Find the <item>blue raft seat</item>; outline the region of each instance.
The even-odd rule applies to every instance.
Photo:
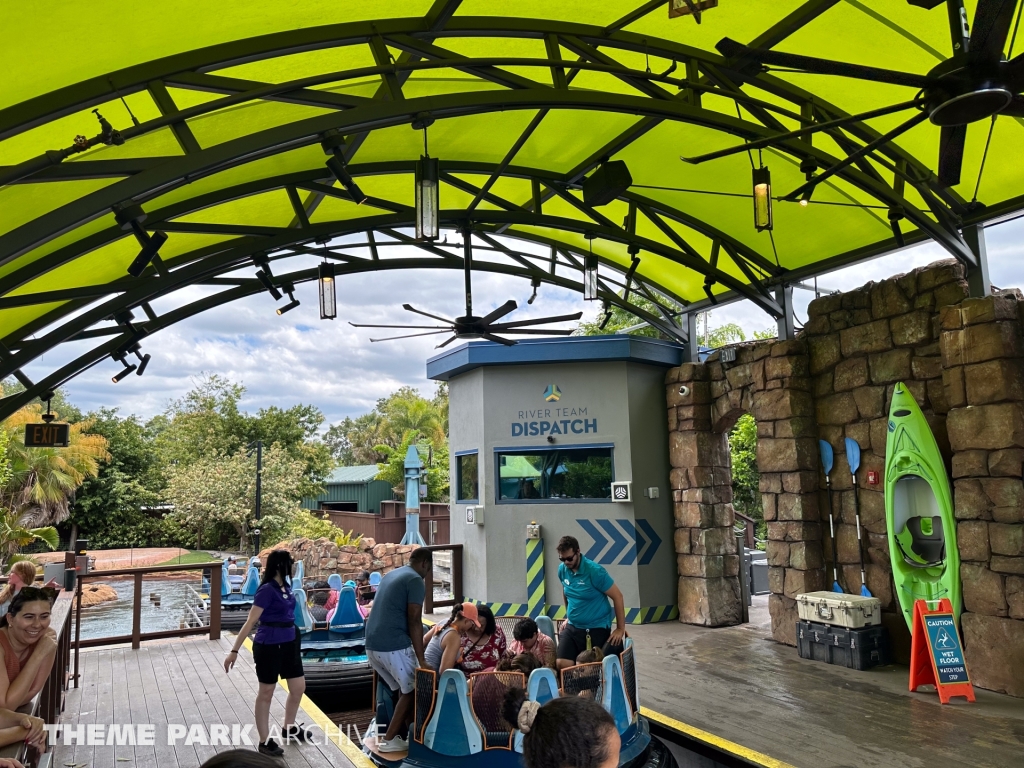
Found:
[[[527,684],[527,698],[542,705],[555,698],[559,697],[558,683],[554,672],[551,668],[544,667],[533,670],[530,675]],[[521,753],[522,749],[523,734],[517,728],[514,733],[513,744],[514,750]]]
[[[484,751],[483,734],[471,709],[466,679],[461,670],[451,669],[444,672],[439,678],[435,703],[433,712],[424,729],[423,744],[429,749],[442,755],[454,757],[466,756]]]
[[[612,716],[615,721],[618,732],[622,735],[633,723],[633,713],[625,682],[621,663],[619,657],[614,655],[609,655],[602,660],[602,668],[603,688],[600,703]]]
[[[293,576],[288,579],[288,583],[295,588],[303,588],[304,572],[304,560],[299,560],[295,562],[293,570]]]
[[[250,565],[244,582],[241,589],[241,594],[250,598],[254,597],[260,584],[260,579],[258,571],[255,566]]]
[[[369,580],[369,584],[374,587],[379,586],[381,579],[381,574],[375,571],[370,573]]]
[[[551,618],[545,615],[539,615],[535,620],[538,627],[539,631],[546,635],[554,641],[557,642],[554,624]]]
[[[327,581],[330,588],[335,591],[340,591],[343,586],[343,582],[341,577],[338,573],[334,573],[329,575]]]
[[[360,646],[364,645],[365,622],[357,606],[354,589],[347,587],[340,589],[337,605],[326,629],[319,629],[312,632],[303,640],[302,649],[330,650]]]
[[[314,628],[314,623],[308,607],[306,592],[302,588],[293,589],[293,593],[296,600],[295,615],[295,622],[297,626],[302,634],[307,634],[312,632]]]
[[[240,592],[233,592],[232,588],[228,575],[228,566],[226,560],[222,567],[221,596],[221,603],[225,606],[251,606],[253,603],[253,595],[246,595]]]

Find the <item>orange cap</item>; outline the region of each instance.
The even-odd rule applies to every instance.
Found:
[[[470,602],[463,602],[461,605],[461,613],[463,617],[472,621],[478,628],[482,628],[482,624],[479,617],[479,613],[476,605]]]

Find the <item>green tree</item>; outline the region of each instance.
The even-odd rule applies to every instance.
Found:
[[[575,335],[589,336],[613,334],[644,322],[641,318],[625,309],[618,306],[610,306],[610,318],[605,323],[605,312],[600,308],[593,319],[582,321],[576,331]],[[628,303],[656,316],[662,316],[652,301],[643,297],[632,294]],[[655,328],[648,325],[628,331],[629,335],[642,336],[652,338],[667,338]],[[672,311],[678,311],[679,307],[673,304],[668,305],[666,301],[666,308]]]
[[[110,458],[100,466],[98,475],[85,481],[77,493],[68,522],[78,526],[72,536],[79,533],[88,539],[92,548],[106,548],[133,546],[157,546],[165,544],[169,533],[161,517],[146,512],[143,508],[157,506],[161,500],[163,481],[159,458],[150,429],[135,416],[120,417],[116,409],[103,409],[90,415],[93,432],[106,438]]]
[[[446,440],[436,447],[426,440],[422,440],[418,432],[410,429],[406,431],[397,447],[382,445],[377,449],[386,456],[386,460],[378,464],[379,472],[376,479],[388,482],[394,489],[397,496],[404,497],[405,488],[404,469],[405,458],[410,445],[415,445],[424,464],[427,486],[427,501],[443,502],[448,500],[449,490],[449,454]]]
[[[305,468],[301,461],[294,460],[285,448],[276,443],[263,453],[261,517],[257,524],[255,517],[255,488],[256,460],[254,455],[239,451],[234,454],[218,453],[170,469],[166,497],[175,509],[168,516],[183,529],[192,532],[198,537],[217,524],[229,526],[236,536],[241,549],[247,549],[250,533],[256,527],[260,528],[263,542],[278,541],[287,531],[294,517],[298,513]]]
[[[23,525],[16,514],[7,508],[0,508],[0,566],[5,571],[16,561],[23,558],[17,554],[20,549],[36,541],[42,541],[52,550],[58,546],[58,532],[53,526],[29,527]],[[4,486],[11,480],[12,474],[11,464],[8,457],[9,435],[5,430],[0,430],[0,487]]]
[[[756,521],[755,535],[760,539],[766,538],[766,527],[759,489],[759,474],[756,457],[757,445],[757,430],[756,423],[752,415],[744,414],[737,421],[729,435],[734,509]]]

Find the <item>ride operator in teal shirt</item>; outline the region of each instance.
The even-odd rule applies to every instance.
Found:
[[[582,555],[577,539],[571,536],[563,536],[556,545],[560,562],[558,574],[562,587],[568,622],[560,633],[556,657],[558,670],[575,665],[577,656],[588,648],[608,645],[611,649],[620,648],[624,642],[626,627],[623,595],[605,568]],[[610,624],[614,613],[616,627],[613,631]]]

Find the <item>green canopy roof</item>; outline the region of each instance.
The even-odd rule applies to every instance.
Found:
[[[264,290],[252,267],[269,259],[277,284],[315,280],[316,270],[289,267],[296,254],[335,260],[343,298],[345,274],[371,270],[463,267],[459,249],[412,239],[414,173],[425,139],[411,124],[428,112],[429,155],[440,159],[440,226],[473,231],[474,267],[581,290],[583,258],[592,249],[601,261],[601,297],[619,304],[624,286],[655,301],[695,308],[735,297],[749,298],[773,315],[781,312],[771,287],[895,248],[931,237],[964,262],[975,258],[958,230],[1020,209],[1024,178],[1015,150],[1024,137],[1020,118],[1005,116],[974,123],[966,133],[960,184],[945,186],[935,177],[941,129],[924,119],[889,143],[878,139],[916,113],[914,107],[793,137],[788,132],[915,100],[921,88],[768,66],[721,54],[715,47],[725,36],[750,46],[923,75],[952,54],[947,13],[894,0],[721,0],[700,15],[669,16],[669,3],[634,0],[519,0],[364,0],[358,3],[264,0],[188,0],[96,8],[57,0],[7,5],[0,16],[0,338],[0,373],[21,375],[29,390],[0,401],[0,416],[149,334],[194,314]],[[753,227],[751,167],[768,165],[775,197],[783,197],[867,144],[871,150],[817,186],[809,205],[776,199],[773,231]],[[587,206],[580,189],[582,181],[608,159],[625,161],[634,183],[606,206]],[[145,211],[144,231],[168,234],[158,259],[137,279],[125,273],[141,247],[128,225],[119,226],[114,210],[136,204]],[[367,201],[358,206],[327,167],[322,142],[335,130],[346,138],[342,152]],[[19,369],[52,348],[81,342],[45,380],[29,383]],[[149,302],[196,285],[213,287],[206,297],[158,315]],[[765,146],[696,164],[679,160],[760,139]],[[683,338],[673,313],[642,316]],[[95,110],[116,130],[102,137]],[[341,235],[353,235],[345,248],[324,245]]]

